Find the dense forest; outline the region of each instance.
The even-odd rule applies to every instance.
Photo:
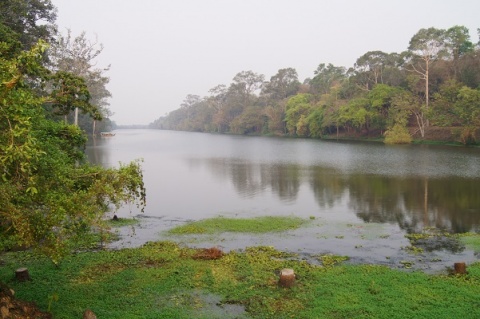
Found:
[[[102,50],[102,46],[88,40],[83,32],[79,37],[72,37],[69,31],[66,35],[59,34],[55,25],[56,11],[50,0],[0,1],[0,252],[15,248],[37,248],[56,262],[82,240],[95,235],[104,225],[105,213],[112,207],[117,207],[127,201],[145,205],[145,191],[141,166],[136,162],[109,169],[91,165],[86,161],[84,151],[87,138],[82,126],[90,131],[108,115],[107,99],[111,95],[106,88],[109,79],[104,74],[105,69],[96,69],[94,59]]]
[[[282,68],[266,82],[264,75],[249,71],[238,72],[229,86],[222,84],[211,89],[208,96],[188,95],[179,108],[153,122],[149,127],[158,129],[262,135],[281,135],[318,138],[327,137],[384,138],[385,143],[410,143],[413,139],[434,139],[456,141],[466,144],[478,144],[478,128],[480,124],[480,43],[472,43],[467,27],[454,26],[448,29],[427,28],[419,30],[411,39],[406,51],[399,53],[387,53],[380,51],[369,51],[357,59],[352,68],[321,63],[315,71],[313,77],[300,82],[295,68]]]

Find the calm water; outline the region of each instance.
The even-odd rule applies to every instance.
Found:
[[[98,139],[87,150],[90,161],[107,166],[116,166],[120,163],[142,158],[147,192],[146,216],[153,216],[195,220],[220,215],[230,216],[291,215],[320,218],[328,221],[369,222],[394,224],[404,230],[419,231],[427,226],[436,226],[455,232],[480,231],[480,149],[422,146],[386,146],[382,144],[259,137],[248,137],[151,130],[118,130],[115,137]],[[127,209],[137,213],[132,206]]]
[[[119,130],[114,137],[97,139],[86,150],[91,161],[106,166],[118,166],[120,162],[142,159],[147,193],[147,206],[144,214],[140,214],[133,205],[124,207],[118,214],[127,217],[132,215],[142,219],[139,226],[121,229],[122,240],[112,244],[112,247],[135,247],[152,240],[173,239],[165,230],[188,221],[218,216],[233,217],[252,217],[264,215],[298,216],[311,220],[309,226],[278,234],[247,235],[226,233],[213,236],[202,235],[182,236],[173,240],[195,247],[207,247],[218,246],[224,250],[241,249],[249,246],[268,245],[284,251],[295,252],[314,263],[321,254],[349,255],[351,262],[383,264],[393,268],[404,268],[406,261],[412,268],[433,272],[442,271],[459,261],[472,262],[480,260],[480,253],[456,246],[448,239],[429,243],[422,254],[412,254],[406,247],[411,245],[404,235],[409,232],[420,232],[426,227],[436,227],[455,232],[480,231],[480,149],[422,146],[386,146],[382,144],[260,137],[248,137],[151,130]]]

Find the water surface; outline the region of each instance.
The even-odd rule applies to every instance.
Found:
[[[90,161],[107,166],[113,166],[136,159],[142,159],[147,193],[147,206],[142,218],[151,222],[130,236],[130,245],[159,238],[160,231],[182,222],[218,216],[237,217],[251,217],[263,215],[293,215],[315,220],[316,226],[302,231],[305,236],[295,233],[278,238],[242,236],[222,238],[223,245],[234,248],[250,244],[266,244],[308,253],[335,252],[378,260],[391,260],[391,256],[402,254],[399,250],[409,242],[403,237],[406,232],[420,232],[426,227],[435,227],[454,232],[480,231],[480,225],[480,150],[475,148],[428,146],[423,145],[387,146],[380,143],[345,142],[265,137],[252,137],[152,130],[118,130],[114,137],[95,140],[87,149]],[[125,207],[119,215],[138,215],[134,207]],[[363,241],[375,234],[379,240],[371,247]],[[472,253],[464,258],[476,258]],[[383,246],[381,238],[387,240]],[[192,240],[198,244],[199,238]]]

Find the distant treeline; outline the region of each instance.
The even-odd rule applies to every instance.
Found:
[[[282,68],[266,82],[264,75],[249,71],[238,72],[230,85],[219,85],[211,89],[208,96],[188,95],[180,108],[153,122],[150,127],[160,129],[261,135],[282,135],[319,138],[328,135],[340,136],[384,138],[386,143],[410,143],[413,137],[422,139],[444,127],[443,132],[448,132],[446,139],[456,140],[466,144],[477,143],[477,130],[480,125],[480,41],[476,44],[471,41],[468,28],[461,26],[455,26],[448,29],[427,28],[419,30],[411,39],[407,50],[400,53],[387,53],[380,51],[369,51],[357,59],[353,67],[349,68],[321,63],[315,71],[313,78],[308,78],[301,83],[294,68]]]
[[[120,125],[114,124],[113,129],[145,129],[149,127],[148,125],[132,124],[134,125]]]

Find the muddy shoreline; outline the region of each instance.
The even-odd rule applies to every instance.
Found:
[[[166,233],[169,229],[193,221],[162,216],[136,215],[139,223],[134,226],[127,226],[116,229],[121,239],[112,243],[108,247],[114,249],[139,247],[147,242],[167,240],[176,242],[190,247],[201,248],[217,247],[226,252],[232,250],[243,251],[246,247],[263,246],[271,246],[278,250],[296,254],[299,259],[315,264],[321,264],[320,257],[326,255],[348,256],[349,260],[343,263],[356,264],[375,264],[408,271],[421,271],[434,274],[448,273],[455,262],[464,262],[468,264],[480,261],[480,254],[463,247],[452,248],[444,238],[434,239],[427,248],[422,251],[412,251],[409,239],[405,237],[405,231],[392,224],[331,222],[320,218],[313,220],[306,226],[298,229],[280,233],[254,234],[223,233],[212,235],[188,235],[176,236]]]

